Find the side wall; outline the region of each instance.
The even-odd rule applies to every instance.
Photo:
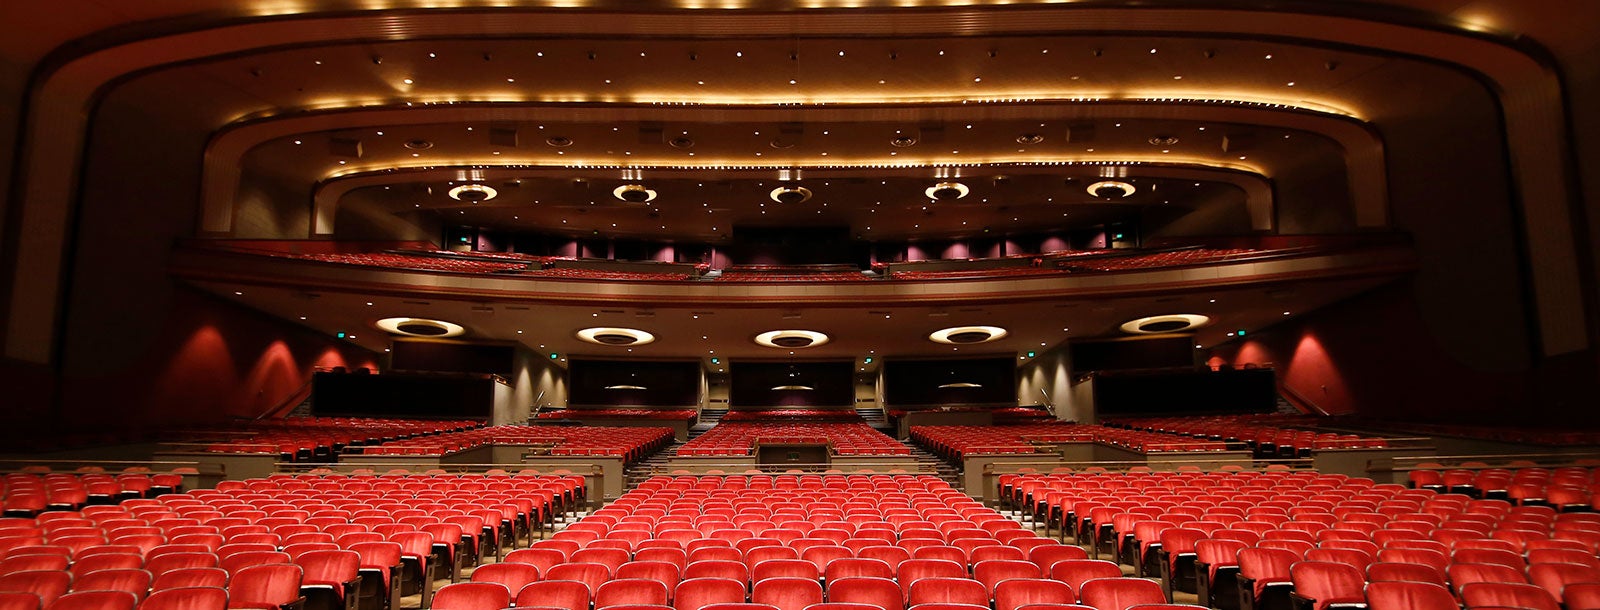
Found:
[[[1594,377],[1583,374],[1591,362],[1586,355],[1543,360],[1528,368],[1508,370],[1474,367],[1455,358],[1432,331],[1413,296],[1413,286],[1403,281],[1359,296],[1298,320],[1279,324],[1213,350],[1211,364],[1230,366],[1256,365],[1276,368],[1284,393],[1317,411],[1333,414],[1353,414],[1405,420],[1505,423],[1509,418],[1519,425],[1542,426],[1600,425],[1600,413],[1592,408],[1596,387]],[[1516,323],[1485,318],[1479,324]]]

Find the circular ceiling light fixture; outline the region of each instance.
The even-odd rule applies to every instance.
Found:
[[[1045,139],[1043,135],[1035,133],[1025,133],[1020,135],[1016,138],[1016,142],[1020,144],[1037,144],[1042,143]]]
[[[925,190],[926,197],[938,201],[952,201],[960,199],[966,196],[969,192],[968,187],[958,182],[940,182],[932,186]]]
[[[1136,187],[1130,183],[1118,181],[1100,181],[1089,185],[1085,190],[1092,196],[1104,199],[1111,199],[1124,198],[1131,195],[1136,191]]]
[[[827,334],[809,330],[791,329],[767,331],[756,336],[754,340],[757,344],[778,349],[799,349],[813,347],[827,343],[830,339]]]
[[[812,197],[812,191],[804,187],[792,187],[784,186],[773,189],[769,194],[769,197],[776,202],[784,204],[795,204],[802,203],[808,200]]]
[[[459,336],[465,333],[464,327],[447,321],[421,318],[401,317],[381,319],[374,323],[376,327],[391,334],[415,337],[442,338]]]
[[[1197,328],[1206,325],[1210,320],[1207,316],[1196,314],[1167,314],[1140,318],[1123,323],[1120,327],[1125,333],[1147,335],[1180,332]]]
[[[810,386],[804,385],[790,384],[792,385],[780,385],[770,388],[771,391],[814,391],[814,388]]]
[[[953,383],[948,383],[937,386],[937,389],[974,389],[984,387],[980,384],[969,382],[957,382]]]
[[[914,146],[918,142],[917,138],[903,135],[895,137],[891,141],[891,145],[900,148],[904,148]]]
[[[415,150],[425,150],[433,148],[434,144],[428,140],[420,139],[414,139],[405,142],[403,146],[408,149]]]
[[[553,136],[546,139],[545,142],[548,146],[559,148],[571,146],[573,142],[570,138],[562,136]]]
[[[657,192],[638,184],[627,184],[616,188],[613,192],[614,197],[622,201],[630,203],[646,203],[654,200],[657,196]]]
[[[647,344],[655,341],[655,336],[648,332],[636,329],[611,327],[593,327],[583,329],[576,332],[576,336],[581,340],[595,344],[613,346],[634,346]]]
[[[993,341],[1003,338],[1008,335],[1008,330],[999,327],[977,325],[979,326],[963,326],[946,328],[934,332],[927,336],[929,340],[939,343],[955,345],[984,343]]]
[[[494,188],[481,184],[471,183],[473,184],[464,184],[453,188],[448,191],[448,195],[454,200],[476,203],[490,200],[495,198],[498,193]]]
[[[612,385],[606,386],[602,389],[609,390],[644,390],[649,389],[644,386],[628,384],[619,384],[617,385]]]
[[[686,150],[694,147],[695,141],[686,135],[682,135],[673,138],[668,141],[668,145],[675,149]]]
[[[1136,191],[1136,187],[1126,182],[1116,181],[1100,181],[1089,185],[1086,190],[1090,195],[1098,198],[1109,199],[1124,198],[1130,196]]]

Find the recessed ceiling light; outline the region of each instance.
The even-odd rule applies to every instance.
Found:
[[[799,349],[813,347],[827,343],[831,339],[825,334],[817,331],[797,329],[767,331],[758,335],[753,339],[757,344],[769,347],[789,349]]]
[[[592,327],[577,331],[576,336],[581,340],[594,344],[615,346],[644,345],[655,341],[655,336],[649,332],[637,329],[609,327]]]
[[[928,339],[937,343],[952,344],[972,344],[990,342],[1003,338],[1008,335],[1008,331],[1002,327],[977,325],[979,326],[960,326],[947,328],[936,331],[928,335]]]
[[[1140,318],[1126,322],[1120,326],[1122,331],[1132,334],[1159,334],[1186,331],[1206,325],[1211,320],[1207,316],[1196,314],[1167,314]]]
[[[409,85],[413,84],[414,80],[408,78],[403,80],[403,84]]]
[[[421,337],[454,337],[464,334],[465,330],[462,326],[444,320],[404,317],[380,319],[373,324],[380,329],[393,334]]]

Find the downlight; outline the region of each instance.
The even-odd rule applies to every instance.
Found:
[[[592,327],[577,331],[576,335],[579,339],[593,344],[613,346],[634,346],[647,344],[655,341],[655,336],[649,332],[637,329],[610,327]]]
[[[494,188],[481,184],[464,184],[451,189],[448,193],[451,198],[461,201],[476,203],[490,200],[495,198],[498,193]]]
[[[774,189],[769,193],[769,197],[776,202],[784,204],[795,204],[802,203],[808,200],[812,197],[812,191],[804,187],[779,187]]]
[[[1101,181],[1089,185],[1086,190],[1091,196],[1104,199],[1115,199],[1128,197],[1134,193],[1136,189],[1133,185],[1125,182],[1117,181]]]
[[[969,191],[965,185],[958,182],[941,182],[932,186],[925,190],[926,197],[938,201],[952,201],[960,199],[967,195]]]
[[[927,336],[929,340],[939,343],[956,345],[984,343],[1001,339],[1008,335],[1008,331],[1003,328],[992,326],[961,326],[942,329],[934,332]]]
[[[827,334],[808,330],[790,329],[792,330],[775,330],[762,333],[756,336],[754,340],[757,344],[769,347],[783,349],[800,349],[818,346],[826,343],[830,340]]]
[[[1171,333],[1187,331],[1206,325],[1210,321],[1207,316],[1196,314],[1167,314],[1140,318],[1126,322],[1119,327],[1126,333],[1146,335]]]
[[[378,328],[392,334],[413,337],[439,338],[454,337],[465,333],[464,327],[447,321],[421,318],[401,317],[380,319],[375,324]]]
[[[657,196],[657,192],[637,184],[628,184],[616,188],[613,192],[614,197],[622,201],[630,203],[646,203],[654,200]]]
[[[953,383],[948,383],[937,386],[937,389],[973,389],[982,388],[981,384],[969,382],[957,382]]]

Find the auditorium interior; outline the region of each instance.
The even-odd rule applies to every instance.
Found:
[[[509,610],[1325,610],[1600,609],[1600,36],[1600,4],[1585,0],[800,0],[61,0],[0,3],[0,526],[0,610]]]

